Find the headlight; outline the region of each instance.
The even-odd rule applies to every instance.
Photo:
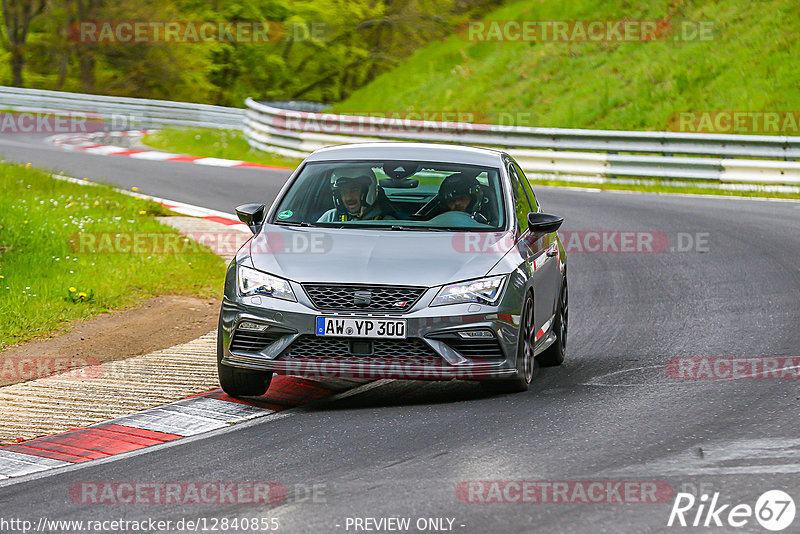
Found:
[[[430,305],[435,306],[462,303],[476,303],[492,305],[496,304],[501,295],[506,277],[505,275],[486,278],[444,286],[439,292]]]
[[[248,267],[238,266],[238,286],[239,290],[242,295],[263,295],[285,300],[296,301],[295,296],[288,281],[278,277]]]

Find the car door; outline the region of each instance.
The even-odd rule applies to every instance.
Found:
[[[547,331],[552,325],[558,293],[560,286],[560,269],[558,263],[558,249],[556,239],[556,233],[544,234],[532,234],[527,228],[527,213],[540,211],[538,204],[523,172],[514,161],[510,159],[507,169],[512,182],[512,187],[515,191],[515,197],[517,217],[523,233],[521,238],[524,242],[528,252],[526,261],[533,278],[534,296],[534,323],[537,330],[541,329]],[[526,208],[527,212],[523,213]]]

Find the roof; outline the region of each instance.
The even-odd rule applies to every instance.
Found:
[[[503,152],[493,149],[445,144],[406,142],[373,142],[332,146],[318,149],[309,156],[306,161],[377,160],[400,160],[423,161],[470,164],[489,166],[501,166]]]

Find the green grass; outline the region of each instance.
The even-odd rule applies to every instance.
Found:
[[[341,112],[369,112],[444,111],[469,113],[484,122],[549,127],[665,131],[674,113],[689,111],[800,111],[800,4],[795,0],[764,0],[752,3],[735,0],[678,0],[651,2],[630,2],[626,0],[541,0],[536,2],[512,1],[486,18],[497,20],[654,20],[663,18],[713,22],[712,41],[589,42],[469,42],[463,32],[418,50],[411,58],[359,90],[332,109]],[[796,130],[785,135],[800,135]]]
[[[223,260],[207,249],[183,240],[174,230],[159,223],[153,216],[169,214],[160,205],[117,192],[106,186],[82,185],[54,179],[49,174],[23,166],[0,163],[0,327],[0,349],[51,333],[73,321],[85,319],[110,310],[134,306],[144,299],[158,295],[175,294],[211,297],[220,296],[225,269]],[[160,253],[147,249],[142,253],[119,253],[125,247],[101,247],[104,234],[107,245],[115,235],[155,234],[169,235],[174,242],[183,244],[181,253]],[[97,248],[80,247],[80,238],[94,235]]]
[[[194,156],[209,157],[238,160],[272,166],[294,168],[299,164],[300,160],[254,150],[248,145],[242,133],[234,130],[200,128],[174,129],[161,130],[145,137],[142,142],[154,148],[170,152]]]
[[[681,186],[672,185],[666,181],[651,183],[633,184],[611,183],[585,183],[561,180],[550,180],[530,179],[531,183],[535,186],[575,187],[608,190],[633,191],[651,193],[666,193],[744,197],[800,199],[800,193],[789,193],[766,191],[734,190],[719,189],[687,185]]]

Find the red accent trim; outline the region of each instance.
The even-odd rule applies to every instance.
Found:
[[[45,439],[79,448],[103,453],[109,455],[117,454],[139,449],[151,444],[158,443],[154,440],[146,440],[150,443],[144,444],[136,443],[118,438],[122,435],[115,433],[106,432],[99,430],[90,430],[86,429],[69,432],[51,437]]]
[[[61,435],[57,435],[46,438],[39,438],[26,442],[25,446],[42,450],[60,452],[88,459],[97,459],[106,457],[112,454],[106,453],[90,450],[83,448],[56,442],[46,441]]]
[[[240,221],[236,221],[232,219],[216,216],[205,216],[207,217],[202,217],[203,219],[227,225],[232,225],[245,224]]]
[[[111,153],[107,155],[114,156],[129,156],[133,154],[136,154],[144,152],[150,152],[147,150],[129,150],[125,151]]]
[[[180,155],[182,156],[178,156],[166,159],[163,161],[189,162],[193,162],[199,159],[205,159],[200,157],[199,157]]]
[[[94,428],[108,431],[118,433],[164,442],[169,441],[183,437],[183,436],[155,431],[137,428],[108,422],[99,424],[91,428]]]
[[[275,412],[286,409],[286,407],[272,402],[268,398],[260,399],[239,399],[231,397],[226,394],[221,389],[212,392],[200,395],[205,398],[213,399],[252,406]]]
[[[280,376],[274,376],[270,387],[265,396],[268,400],[281,404],[285,404],[290,406],[294,406],[306,403],[330,395],[332,391],[320,385],[298,377]]]

